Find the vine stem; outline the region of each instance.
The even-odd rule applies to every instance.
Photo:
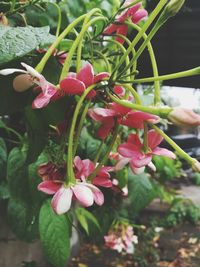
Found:
[[[99,20],[106,20],[106,18],[101,16],[99,16],[94,18],[84,26],[76,39],[73,44],[70,50],[70,51],[67,56],[65,63],[64,63],[62,71],[60,77],[60,81],[64,79],[66,76],[68,72],[70,67],[70,63],[72,59],[74,53],[78,45],[83,37],[83,36],[90,26],[94,23]]]
[[[123,63],[125,59],[136,45],[142,37],[143,35],[144,34],[155,19],[159,13],[165,5],[166,4],[168,0],[160,0],[160,1],[147,20],[132,42],[131,44],[126,51],[126,52],[122,57],[119,62],[116,66],[111,76],[111,81],[114,75],[114,74]]]
[[[80,98],[76,106],[76,109],[75,109],[72,121],[69,136],[68,147],[67,164],[67,174],[68,178],[67,182],[70,183],[75,183],[76,180],[73,169],[73,145],[74,133],[78,116],[81,106],[83,102],[89,93],[96,85],[97,84],[93,84],[86,89]]]
[[[168,107],[159,107],[151,106],[153,107],[148,106],[144,106],[137,104],[131,103],[127,101],[118,99],[119,98],[114,97],[111,93],[107,92],[110,98],[115,102],[121,105],[126,107],[131,108],[134,110],[138,110],[152,114],[159,116],[163,118],[167,118],[168,114],[172,111],[172,108]]]
[[[56,7],[58,14],[58,20],[56,32],[56,39],[59,35],[61,26],[62,18],[60,6],[56,3],[54,2],[50,2],[50,4],[54,5]]]
[[[178,155],[184,159],[189,163],[192,165],[195,163],[196,163],[196,159],[195,159],[191,157],[175,143],[171,138],[155,125],[151,124],[150,124],[152,128],[158,132],[170,145],[178,154]]]

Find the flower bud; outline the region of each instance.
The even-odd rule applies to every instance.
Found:
[[[8,24],[8,20],[6,16],[1,12],[0,15],[0,25],[8,26],[9,22]]]
[[[170,121],[176,125],[181,126],[191,127],[199,126],[200,124],[200,115],[193,112],[192,110],[184,108],[178,107],[176,107],[169,113],[168,118]]]
[[[164,13],[163,13],[167,18],[175,16],[179,11],[183,5],[185,1],[186,0],[171,0],[166,6],[164,10]]]
[[[195,172],[200,172],[200,162],[196,160],[195,162],[194,160],[194,165],[193,163],[192,167]]]
[[[30,88],[34,84],[29,74],[21,74],[17,76],[16,76],[13,81],[13,87],[15,91],[19,92],[23,92]]]

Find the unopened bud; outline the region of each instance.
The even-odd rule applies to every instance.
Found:
[[[21,74],[17,76],[16,76],[13,81],[13,87],[15,91],[19,92],[23,92],[30,88],[34,84],[30,76],[31,75],[25,74]]]
[[[183,5],[185,1],[186,0],[171,0],[166,6],[164,10],[164,12],[165,16],[170,17],[172,17],[176,15],[179,11]]]
[[[0,25],[8,26],[8,20],[6,16],[1,12],[0,15]]]
[[[196,162],[195,160],[192,166],[193,170],[196,172],[200,172],[200,162],[196,160]]]
[[[168,118],[172,123],[179,126],[192,127],[199,126],[200,124],[200,115],[196,113],[189,109],[178,107],[176,107],[169,113]]]

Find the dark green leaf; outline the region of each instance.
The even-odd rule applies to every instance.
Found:
[[[36,216],[32,214],[32,212],[31,208],[27,203],[20,200],[11,198],[9,201],[8,206],[8,218],[9,224],[12,230],[16,235],[17,237],[21,239],[29,242],[37,238],[38,236],[38,219]]]
[[[43,205],[40,212],[39,224],[40,236],[43,247],[46,255],[50,263],[55,267],[65,267],[70,254],[70,224],[65,215],[59,215],[59,216],[54,213],[50,204],[50,201],[46,201]]]
[[[0,181],[4,178],[6,177],[6,168],[7,154],[7,150],[6,145],[3,139],[1,137],[0,139]]]
[[[36,49],[41,45],[45,45],[49,44],[54,40],[53,36],[49,34],[49,28],[48,26],[37,28],[31,27],[33,26],[21,27],[14,27],[4,26],[0,25],[0,55],[1,53],[0,61],[0,65],[11,61],[17,58],[22,57],[27,54]]]

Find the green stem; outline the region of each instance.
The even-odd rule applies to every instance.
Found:
[[[56,32],[56,38],[59,36],[61,25],[62,18],[60,6],[56,3],[54,2],[48,2],[51,4],[55,6],[57,10],[58,16],[58,20]]]
[[[104,54],[97,50],[93,51],[100,56],[104,61],[106,65],[108,73],[111,73],[112,69],[111,71],[111,66],[107,58]]]
[[[69,25],[68,26],[59,36],[53,43],[47,51],[41,60],[38,64],[35,69],[40,73],[42,72],[46,63],[51,56],[55,49],[59,44],[66,36],[67,35],[72,31],[74,27],[84,19],[87,15],[86,13],[78,18]]]
[[[135,103],[141,105],[142,103],[142,102],[138,93],[137,92],[131,85],[127,84],[119,84],[119,86],[126,87],[124,88],[128,89],[128,92],[129,90],[134,98],[135,102]]]
[[[184,71],[171,74],[159,76],[157,77],[153,77],[138,79],[133,80],[135,81],[130,81],[130,83],[147,83],[157,81],[161,81],[175,79],[186,77],[198,75],[200,75],[200,67],[197,67],[192,69]]]
[[[158,4],[149,17],[143,26],[140,31],[136,36],[129,47],[128,48],[125,53],[120,60],[120,61],[113,71],[112,75],[111,76],[111,81],[114,75],[114,74],[122,64],[123,63],[125,59],[136,45],[142,37],[143,35],[144,34],[155,19],[159,13],[165,5],[166,4],[168,0],[160,0],[159,4]]]
[[[168,114],[172,111],[172,108],[168,107],[159,107],[151,106],[153,107],[148,106],[144,106],[136,104],[131,103],[127,101],[121,100],[120,99],[115,97],[111,94],[108,92],[107,92],[110,98],[115,102],[121,105],[126,107],[131,108],[134,110],[138,110],[152,114],[156,115],[163,118],[167,118]]]
[[[144,153],[147,153],[149,151],[148,140],[148,125],[145,121],[144,123],[144,132],[143,145],[143,149]]]
[[[68,148],[67,165],[67,174],[68,178],[67,182],[70,183],[75,183],[76,180],[75,177],[73,169],[73,142],[75,129],[78,116],[81,106],[83,102],[89,93],[95,86],[96,85],[91,85],[86,89],[80,98],[76,106],[76,109],[75,109],[72,121],[69,135]]]
[[[79,43],[83,37],[85,33],[91,25],[97,21],[102,20],[106,21],[106,18],[99,16],[94,18],[90,21],[84,26],[79,34],[79,35],[76,39],[71,47],[70,51],[67,56],[65,63],[64,63],[62,71],[60,76],[60,80],[63,80],[66,76],[68,72],[70,67],[70,63],[72,59],[74,53]]]
[[[147,44],[149,54],[151,62],[153,72],[153,76],[156,77],[160,74],[158,74],[158,69],[156,60],[153,48],[150,41]],[[158,81],[154,81],[154,104],[157,105],[161,102],[160,89],[160,82]],[[142,28],[137,25],[132,23],[126,23],[130,26],[139,32],[141,29]],[[135,55],[130,62],[130,66],[136,62]],[[144,32],[143,37],[143,38],[146,42],[148,36]],[[127,65],[126,68],[128,67]]]
[[[87,102],[86,106],[85,106],[80,119],[79,125],[77,131],[77,133],[75,139],[73,153],[74,157],[76,155],[76,151],[78,146],[79,140],[83,126],[84,122],[85,119],[90,105],[91,104],[91,100]]]
[[[117,138],[119,129],[119,125],[118,124],[115,128],[114,133],[112,137],[112,139],[104,156],[100,163],[99,163],[93,172],[88,178],[88,181],[89,179],[92,183],[92,181],[96,176],[97,174],[106,162],[115,143]]]
[[[93,162],[94,162],[95,166],[96,164],[97,163],[102,152],[103,147],[104,145],[104,141],[102,141],[96,153],[96,156]]]
[[[151,124],[151,127],[157,131],[171,146],[178,154],[178,155],[184,159],[189,163],[193,165],[196,161],[197,160],[191,157],[176,144],[171,138],[156,126]]]

